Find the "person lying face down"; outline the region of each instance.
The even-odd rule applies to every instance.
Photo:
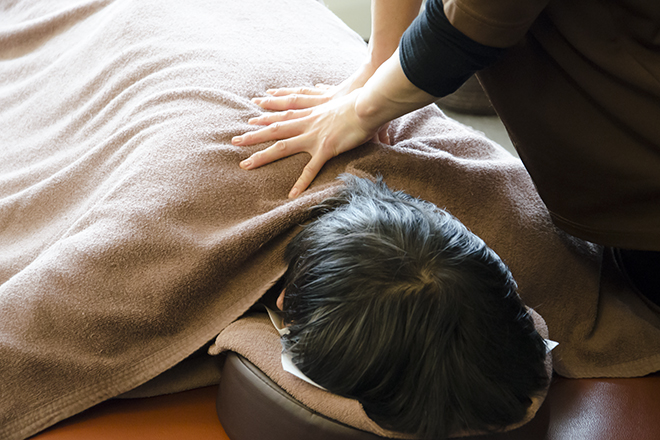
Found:
[[[454,217],[432,204],[389,189],[384,183],[344,176],[346,185],[340,194],[315,208],[316,219],[306,226],[287,246],[285,257],[289,267],[283,278],[284,290],[277,301],[290,331],[281,340],[294,363],[307,377],[333,393],[358,400],[369,417],[384,428],[428,439],[440,439],[457,432],[496,431],[523,419],[534,395],[545,389],[549,380],[544,363],[546,347],[517,291],[517,286],[508,268],[488,246]]]

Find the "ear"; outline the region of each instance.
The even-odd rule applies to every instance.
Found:
[[[285,290],[284,288],[278,297],[276,303],[277,308],[282,311],[283,311],[283,305]]]

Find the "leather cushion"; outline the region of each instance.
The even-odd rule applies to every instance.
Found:
[[[468,437],[474,440],[601,440],[606,438],[610,440],[660,440],[660,426],[657,422],[657,416],[660,412],[660,373],[641,378],[613,379],[568,379],[555,376],[545,401],[532,421],[515,430],[499,434]],[[383,438],[333,421],[309,409],[291,397],[266,375],[244,358],[234,353],[229,353],[223,369],[216,405],[219,420],[232,440],[249,440],[265,438],[272,440],[374,440]]]
[[[229,352],[222,373],[222,377],[218,390],[216,406],[218,417],[229,437],[233,440],[252,440],[256,439],[285,440],[309,439],[320,440],[375,440],[384,438],[339,423],[309,409],[290,396],[265,374],[242,356]]]

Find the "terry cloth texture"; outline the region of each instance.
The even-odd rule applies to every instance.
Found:
[[[24,0],[0,3],[0,378],[0,439],[23,439],[94,404],[129,391],[172,367],[211,340],[255,303],[284,269],[281,258],[284,245],[308,217],[308,208],[336,192],[338,174],[347,172],[366,177],[382,174],[389,185],[447,208],[504,258],[518,281],[522,297],[547,320],[551,338],[561,343],[554,353],[556,371],[570,377],[643,375],[660,368],[660,322],[644,303],[619,284],[613,270],[598,271],[602,250],[556,230],[521,163],[496,145],[429,107],[396,121],[391,128],[392,146],[371,143],[330,161],[308,191],[294,201],[286,197],[309,157],[304,153],[253,171],[240,170],[238,163],[265,145],[247,148],[232,147],[230,138],[255,128],[245,122],[263,111],[249,100],[274,87],[339,82],[360,65],[367,50],[360,38],[314,0],[188,0]]]

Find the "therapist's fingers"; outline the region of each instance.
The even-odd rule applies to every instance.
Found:
[[[269,147],[263,150],[257,152],[241,162],[240,162],[239,166],[244,169],[249,170],[257,168],[300,152],[304,150],[305,141],[302,136],[300,136],[278,141]]]
[[[391,145],[391,141],[389,135],[389,123],[385,123],[379,130],[377,134],[377,140],[382,143],[389,145]]]
[[[253,102],[264,109],[278,111],[293,109],[304,109],[317,106],[330,100],[332,96],[323,94],[317,95],[289,94],[291,95],[258,97],[252,99]]]
[[[268,118],[293,118],[289,120],[280,120],[255,131],[249,132],[231,139],[234,145],[246,146],[268,141],[278,141],[269,147],[252,155],[240,163],[241,168],[248,170],[257,168],[282,158],[303,152],[308,152],[312,156],[290,192],[289,197],[295,198],[310,185],[325,163],[333,157],[356,147],[378,135],[378,128],[369,126],[356,115],[355,104],[358,94],[357,90],[350,94],[313,109],[308,116],[298,117],[303,113],[298,111],[283,112],[279,115],[265,116],[264,123],[274,120]]]
[[[323,166],[332,156],[332,155],[327,156],[320,152],[315,153],[317,154],[313,154],[311,159],[305,167],[299,178],[296,182],[288,195],[289,198],[295,198],[308,188]]]
[[[312,113],[312,109],[304,109],[302,110],[290,110],[281,112],[271,113],[266,113],[254,118],[249,119],[248,123],[252,125],[269,125],[273,123],[292,120],[302,118]]]
[[[325,93],[327,87],[320,88],[319,86],[313,87],[305,87],[283,88],[268,89],[266,93],[273,96],[284,96],[293,94],[312,95],[319,95]]]
[[[242,135],[232,138],[232,144],[239,146],[248,146],[269,141],[289,138],[297,136],[303,132],[305,127],[305,124],[295,123],[298,121],[289,122],[283,121],[285,122],[276,122],[269,125],[264,128],[255,131],[247,132]]]

